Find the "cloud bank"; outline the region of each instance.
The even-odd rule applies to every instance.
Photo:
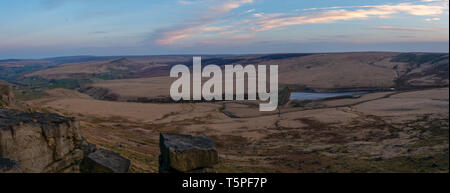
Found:
[[[272,13],[258,13],[256,9],[249,8],[244,12],[249,16],[242,19],[237,19],[232,23],[225,26],[220,24],[226,14],[235,9],[247,4],[252,4],[254,0],[228,0],[222,1],[219,5],[207,7],[209,8],[202,11],[202,15],[198,16],[196,20],[192,20],[184,22],[172,27],[159,29],[152,33],[151,40],[158,45],[168,46],[176,44],[183,44],[182,40],[191,37],[209,37],[215,35],[220,36],[224,39],[231,39],[228,37],[223,37],[224,34],[230,34],[239,33],[238,36],[245,36],[245,32],[249,38],[251,33],[266,31],[289,26],[322,23],[331,23],[340,21],[357,20],[376,18],[387,19],[401,14],[406,15],[427,17],[422,21],[430,22],[439,20],[439,16],[447,12],[448,14],[448,1],[424,0],[420,3],[406,3],[375,5],[369,5],[334,7],[314,8],[304,9],[304,13],[300,14]],[[410,27],[379,26],[378,29],[402,31],[425,31],[427,30]]]

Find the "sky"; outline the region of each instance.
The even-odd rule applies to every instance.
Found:
[[[320,0],[144,0],[0,0],[0,59],[18,59],[81,55],[166,55],[189,54],[237,54],[302,52],[304,53],[366,51],[431,52],[449,52],[449,0]]]

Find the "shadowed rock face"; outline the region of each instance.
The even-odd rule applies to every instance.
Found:
[[[118,154],[114,152],[102,149],[98,149],[93,152],[88,154],[84,159],[81,165],[81,172],[86,173],[129,173],[130,160],[124,158]]]
[[[0,107],[3,107],[8,106],[14,103],[13,97],[14,98],[12,86],[0,80]]]
[[[160,164],[159,169],[161,173],[174,172],[191,172],[201,170],[205,168],[210,168],[219,162],[218,153],[214,145],[213,140],[207,137],[203,136],[195,136],[164,133],[160,133],[160,149],[161,153],[160,158]]]
[[[0,173],[48,173],[71,172],[102,173],[123,173],[127,172],[130,165],[130,161],[116,153],[106,150],[96,148],[94,144],[90,144],[82,138],[78,121],[74,119],[61,116],[55,114],[33,113],[29,113],[13,110],[0,108]],[[83,162],[81,170],[79,165]]]
[[[81,146],[82,139],[79,127],[79,123],[72,118],[67,118],[54,114],[32,113],[26,113],[18,111],[6,109],[0,109],[0,157],[6,158],[17,161],[23,172],[30,172],[34,173],[45,172],[75,172],[79,171],[79,163],[83,157],[83,153]]]
[[[19,166],[17,162],[9,159],[4,158],[0,158],[0,173],[21,173],[22,171]]]

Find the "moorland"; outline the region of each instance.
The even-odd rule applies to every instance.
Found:
[[[185,55],[161,56],[80,56],[22,60],[0,60],[0,79],[10,83],[14,88],[15,100],[22,104],[19,108],[26,108],[31,111],[53,113],[79,119],[83,137],[100,147],[114,151],[131,160],[131,171],[136,172],[158,172],[159,132],[166,132],[197,135],[205,135],[214,139],[220,156],[220,162],[215,169],[219,172],[284,172],[288,173],[309,172],[449,172],[448,122],[449,108],[449,64],[448,53],[405,53],[383,52],[360,52],[353,53],[231,55],[203,55],[203,65],[215,64],[220,66],[238,64],[279,65],[279,88],[288,87],[291,91],[324,92],[365,91],[361,94],[315,100],[291,100],[279,108],[280,112],[261,112],[257,103],[253,101],[228,101],[176,103],[170,100],[169,92],[170,84],[176,79],[168,77],[171,67],[178,64],[192,65],[192,56]]]

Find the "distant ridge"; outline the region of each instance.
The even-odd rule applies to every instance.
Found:
[[[66,56],[62,57],[46,58],[42,59],[45,60],[50,61],[56,64],[74,63],[89,62],[97,61],[108,60],[113,59],[118,57],[116,56],[92,56],[87,55],[83,56]]]

